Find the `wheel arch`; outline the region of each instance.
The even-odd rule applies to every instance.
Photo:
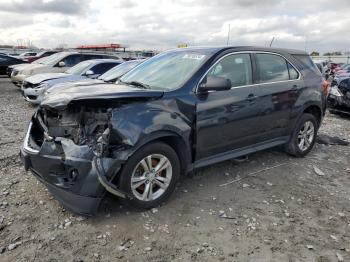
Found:
[[[318,128],[320,126],[322,119],[322,112],[321,108],[318,105],[312,104],[310,105],[305,106],[304,110],[303,110],[302,114],[307,113],[312,114],[316,119],[318,124]]]
[[[158,132],[155,132],[148,135],[147,138],[142,139],[137,145],[133,151],[130,155],[131,155],[139,149],[147,144],[159,141],[164,143],[170,146],[175,151],[178,156],[180,162],[181,170],[181,174],[186,174],[188,169],[193,161],[192,156],[191,149],[189,141],[186,141],[184,137],[172,131],[162,131]]]

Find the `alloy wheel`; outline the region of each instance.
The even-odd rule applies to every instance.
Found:
[[[171,181],[172,177],[172,167],[171,163],[168,158],[163,155],[159,154],[152,154],[142,159],[136,166],[132,174],[131,179],[131,187],[133,195],[138,199],[142,201],[152,201],[157,199],[165,193]]]
[[[306,121],[300,130],[298,134],[297,141],[298,146],[301,151],[305,151],[309,149],[314,139],[315,133],[315,129],[314,124],[310,121]]]

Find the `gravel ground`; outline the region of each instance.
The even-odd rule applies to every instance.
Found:
[[[0,80],[0,261],[167,261],[172,260],[197,261],[350,261],[350,147],[335,145],[329,146],[318,144],[308,156],[301,159],[293,158],[277,149],[256,153],[243,162],[227,161],[198,171],[193,176],[183,178],[169,202],[157,209],[141,213],[120,206],[117,199],[111,196],[104,201],[98,214],[91,218],[79,217],[63,209],[31,174],[25,172],[18,158],[18,152],[30,118],[35,109],[23,100],[17,88],[5,77]],[[342,137],[350,142],[350,119],[327,114],[319,133]],[[239,180],[226,186],[219,186],[234,180]]]

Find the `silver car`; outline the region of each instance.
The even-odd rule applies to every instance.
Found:
[[[144,59],[140,59],[138,60],[134,60],[125,62],[111,69],[96,79],[91,79],[87,78],[72,82],[69,82],[57,84],[50,88],[45,91],[44,96],[51,94],[64,92],[69,89],[69,90],[74,87],[80,88],[79,87],[85,88],[84,87],[86,86],[98,84],[113,83],[117,82],[122,76],[144,61]]]
[[[21,88],[23,95],[27,101],[36,104],[40,104],[42,98],[45,91],[56,84],[70,82],[78,81],[84,79],[94,79],[98,77],[102,74],[114,67],[122,63],[122,60],[106,59],[97,59],[93,60],[87,60],[80,63],[62,73],[49,73],[39,74],[26,78],[22,84]]]

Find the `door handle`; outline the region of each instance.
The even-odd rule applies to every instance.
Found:
[[[253,94],[249,94],[246,99],[247,100],[250,102],[254,101],[254,100],[258,97]]]

